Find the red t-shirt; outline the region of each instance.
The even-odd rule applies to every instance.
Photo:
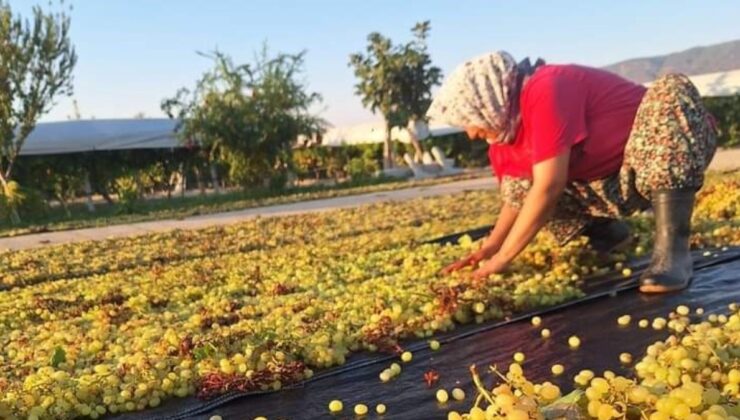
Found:
[[[521,178],[531,178],[533,164],[553,157],[571,147],[569,180],[593,180],[605,177],[618,171],[622,163],[624,149],[630,133],[637,109],[647,88],[603,70],[575,65],[546,65],[539,68],[523,87],[520,100],[521,122],[514,142],[509,145],[490,145],[489,157],[494,174],[500,177],[506,175]]]

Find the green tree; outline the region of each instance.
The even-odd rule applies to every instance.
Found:
[[[388,38],[376,32],[369,34],[365,53],[356,53],[351,55],[349,65],[353,68],[358,81],[355,86],[357,95],[361,96],[363,105],[373,112],[380,112],[384,117],[386,128],[386,137],[384,147],[384,168],[390,168],[393,164],[391,141],[391,131],[393,127],[406,127],[412,122],[425,120],[424,115],[431,101],[431,90],[433,86],[439,84],[442,76],[441,69],[432,65],[426,42],[431,28],[429,20],[417,24],[411,29],[415,39],[405,44],[396,45]],[[416,138],[412,135],[412,141],[416,150],[417,158],[421,153],[421,148]]]
[[[18,187],[12,179],[14,167],[24,142],[35,126],[38,119],[52,107],[55,96],[72,94],[72,74],[77,58],[74,48],[69,37],[70,19],[63,11],[55,12],[46,12],[36,5],[32,12],[33,17],[30,21],[14,15],[9,5],[0,0],[0,182],[5,203],[18,203],[10,195],[18,191]],[[19,221],[17,211],[12,207],[10,216],[15,222]]]
[[[214,62],[214,68],[203,75],[193,90],[181,89],[175,97],[162,101],[162,109],[172,118],[180,120],[178,131],[184,141],[197,144],[207,149],[212,160],[225,162],[228,166],[232,179],[244,185],[251,185],[285,175],[290,165],[290,147],[300,134],[312,134],[323,129],[324,121],[310,113],[310,108],[321,100],[320,94],[309,92],[299,77],[303,69],[305,53],[270,56],[265,48],[253,64],[235,65],[227,55],[218,52],[208,55]]]
[[[735,147],[740,146],[740,93],[731,96],[717,97],[705,97],[704,101],[708,109],[714,116],[719,129],[719,136],[717,140],[718,146],[723,147]]]
[[[408,127],[427,123],[426,112],[432,101],[432,88],[441,83],[442,75],[441,69],[432,65],[431,56],[429,55],[426,42],[431,28],[429,20],[415,24],[413,28],[414,40],[404,45],[402,49],[402,54],[404,65],[401,70],[400,100],[399,107],[401,121]],[[415,132],[410,130],[411,139],[417,153],[416,160],[421,158],[421,148]]]

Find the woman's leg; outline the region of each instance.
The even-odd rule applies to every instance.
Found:
[[[638,110],[630,137],[625,149],[624,162],[620,175],[621,195],[628,195],[628,190],[635,189],[643,198],[651,200],[656,220],[655,244],[651,264],[641,278],[641,292],[663,292],[682,289],[688,285],[692,272],[692,264],[689,248],[690,223],[695,193],[703,185],[704,173],[715,152],[716,133],[710,123],[709,116],[696,89],[685,75],[668,75],[660,78],[649,88]]]

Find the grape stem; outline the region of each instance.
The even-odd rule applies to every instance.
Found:
[[[479,396],[483,396],[491,405],[496,405],[493,399],[486,389],[482,384],[479,376],[477,372],[475,364],[470,366],[470,370],[474,383],[476,387],[479,392]]]

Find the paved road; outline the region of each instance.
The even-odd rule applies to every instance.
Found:
[[[718,150],[715,156],[710,165],[710,170],[716,170],[723,171],[732,170],[740,168],[740,148],[730,149]]]
[[[178,220],[174,219],[154,221],[112,226],[26,235],[8,238],[0,238],[0,249],[27,249],[63,243],[106,239],[112,237],[130,236],[176,229],[196,229],[217,225],[230,224],[262,216],[281,216],[346,208],[384,201],[400,201],[423,197],[449,194],[466,190],[495,189],[495,182],[490,176],[476,179],[452,182],[430,186],[317,200],[254,208],[236,211],[196,216]],[[740,148],[718,151],[709,169],[722,171],[740,168]]]

